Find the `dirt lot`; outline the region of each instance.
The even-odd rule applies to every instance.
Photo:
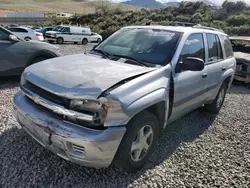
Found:
[[[13,96],[18,90],[18,82],[14,80],[1,82],[0,87],[0,187],[108,187],[199,187],[250,187],[250,90],[240,86],[233,86],[228,94],[224,105],[221,111],[217,116],[209,114],[199,109],[170,125],[164,132],[158,143],[155,154],[142,170],[134,174],[127,174],[114,167],[98,170],[91,168],[82,167],[66,161],[58,157],[45,149],[35,141],[23,130],[18,125],[12,114],[12,100]],[[83,45],[62,45],[62,54],[68,54],[79,53],[85,51]]]

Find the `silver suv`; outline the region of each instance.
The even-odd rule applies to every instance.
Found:
[[[107,167],[112,163],[126,171],[132,172],[141,168],[153,151],[160,133],[168,124],[202,105],[211,113],[218,113],[224,101],[225,95],[231,84],[234,75],[236,64],[230,41],[225,33],[211,28],[191,27],[151,26],[134,26],[120,29],[87,54],[72,55],[48,60],[32,65],[24,70],[21,80],[21,90],[14,96],[14,111],[16,119],[29,134],[42,145],[63,158],[79,164],[98,168]]]

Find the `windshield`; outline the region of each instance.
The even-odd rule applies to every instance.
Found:
[[[55,31],[59,31],[63,29],[63,26],[57,26],[52,30]]]
[[[126,29],[122,29],[113,34],[102,43],[96,47],[96,50],[102,51],[110,55],[128,57],[139,60],[139,61],[148,63],[156,65],[162,65],[162,66],[166,65],[172,56],[174,52],[176,45],[181,34],[180,32],[146,28],[130,28]]]

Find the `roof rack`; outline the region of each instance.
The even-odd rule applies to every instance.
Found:
[[[203,26],[199,24],[195,23],[185,22],[168,22],[168,25],[176,26],[191,27],[199,29],[205,29],[210,30],[223,32],[224,34],[224,31],[220,29],[209,27]],[[147,22],[147,23],[144,24],[146,25],[152,25],[152,24],[151,22]]]
[[[195,25],[194,24],[193,28],[204,29],[216,31],[225,32],[223,30],[215,28],[203,26],[199,24]]]
[[[175,25],[188,27],[196,25],[195,23],[185,22],[169,22],[169,25],[173,24],[173,25],[177,26]]]

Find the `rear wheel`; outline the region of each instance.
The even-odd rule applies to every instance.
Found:
[[[225,97],[227,89],[227,84],[224,82],[221,87],[214,101],[210,104],[207,104],[206,103],[205,108],[208,112],[213,113],[215,114],[219,112],[224,102]]]
[[[26,41],[30,41],[32,39],[29,37],[25,37],[24,40]]]
[[[85,37],[82,41],[83,46],[84,45],[87,45],[88,43],[88,41]]]
[[[146,111],[139,114],[127,125],[127,130],[120,145],[114,160],[114,164],[118,167],[123,169],[125,171],[130,172],[134,172],[142,168],[145,163],[151,155],[153,153],[159,133],[159,127],[157,119],[152,113]]]
[[[97,43],[100,43],[101,41],[100,37],[99,39],[98,37]]]
[[[57,43],[59,44],[63,44],[64,41],[62,37],[58,37],[60,38],[57,38]]]

